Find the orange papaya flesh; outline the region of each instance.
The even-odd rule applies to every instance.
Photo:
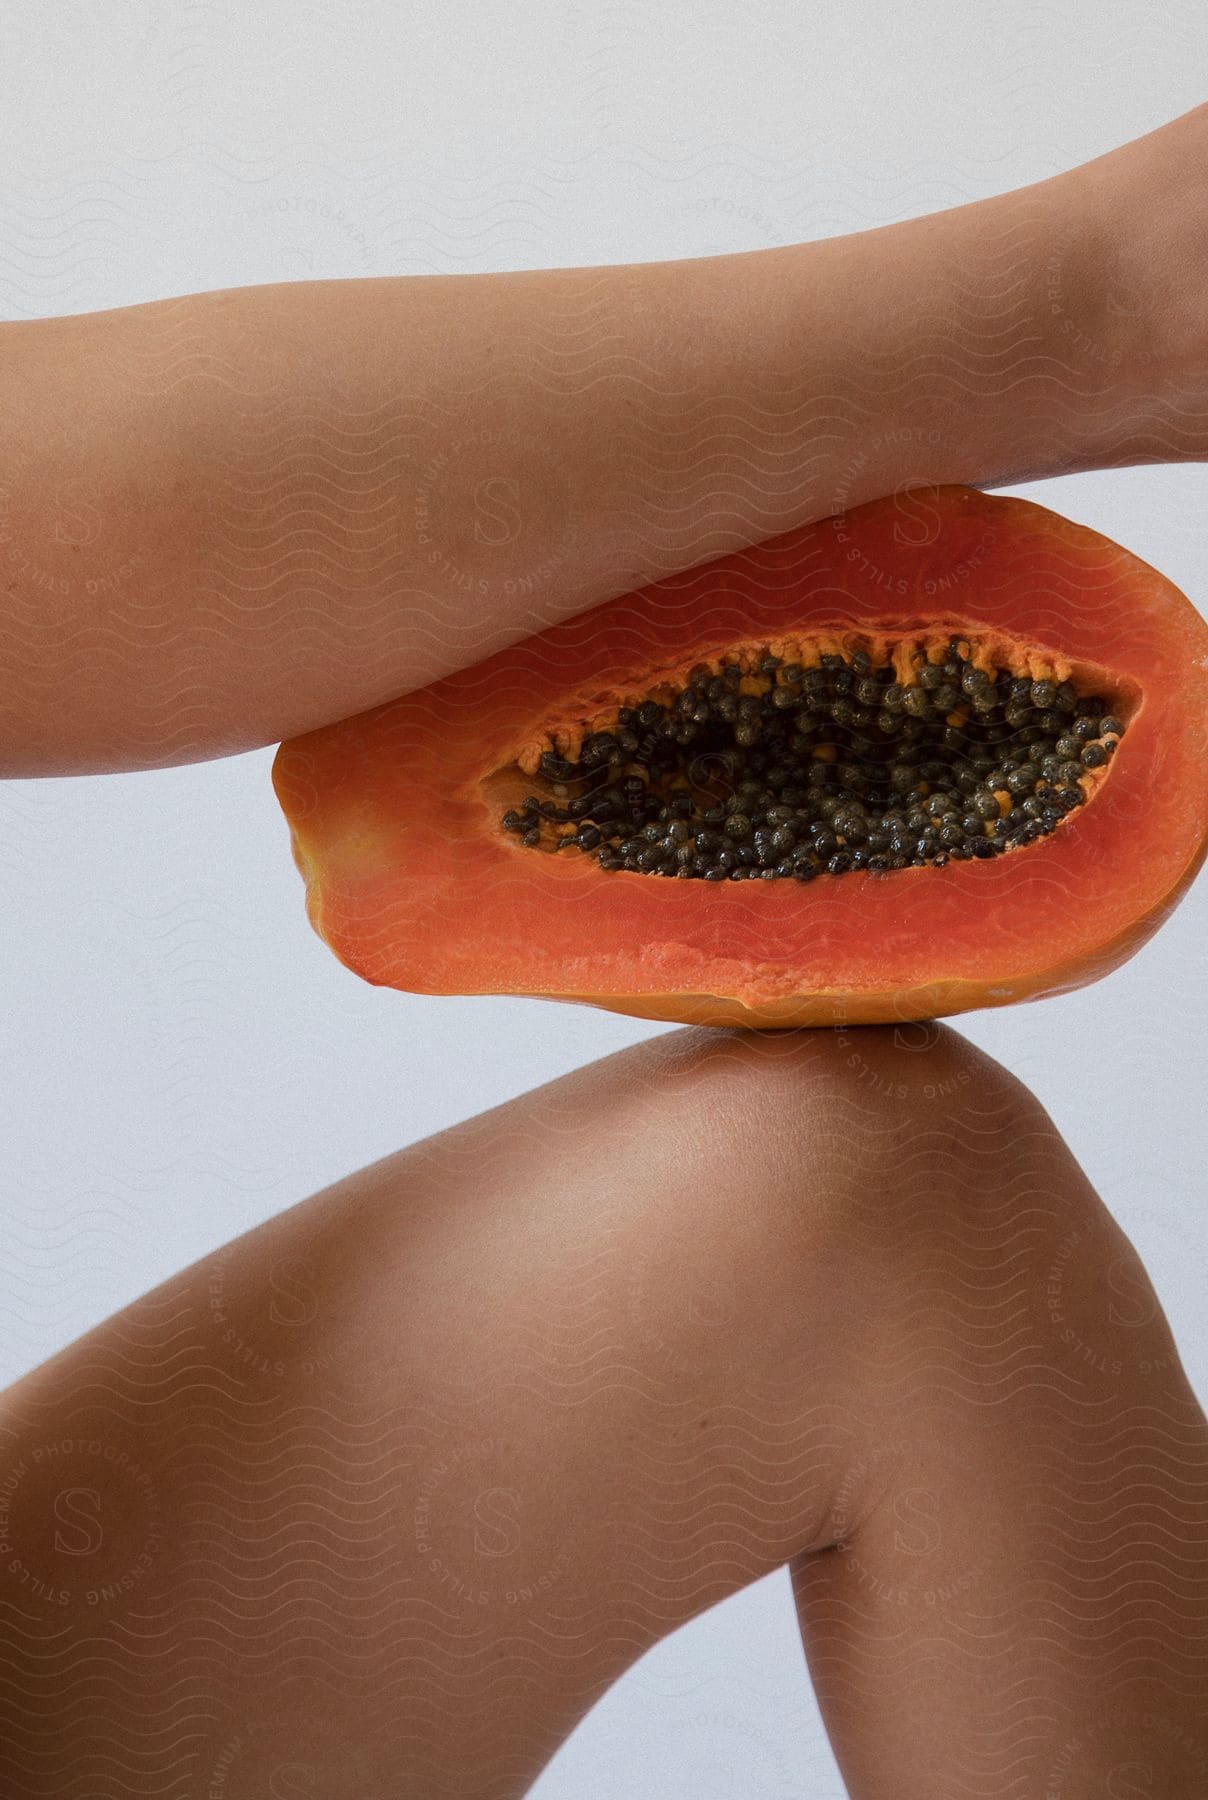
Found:
[[[1110,972],[1145,943],[1185,893],[1208,850],[1208,625],[1167,578],[1107,538],[1030,502],[949,486],[886,498],[619,597],[414,693],[281,744],[272,769],[314,930],[345,965],[373,984],[432,994],[511,993],[586,1003],[653,1019],[776,1029],[932,1018],[1066,992]],[[768,653],[807,668],[861,651],[907,684],[955,643],[974,667],[1061,684],[1102,698],[1123,727],[1110,757],[1080,778],[1086,799],[1041,837],[990,857],[784,879],[669,879],[553,845],[568,827],[544,821],[527,844],[500,821],[539,789],[543,753],[574,761],[590,734],[616,729],[619,710],[681,693],[696,665],[739,664],[741,693],[767,691],[757,665]],[[958,706],[948,729],[960,734],[969,710]]]

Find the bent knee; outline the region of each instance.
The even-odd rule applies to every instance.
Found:
[[[707,1112],[714,1157],[720,1140],[745,1207],[759,1210],[774,1227],[781,1258],[769,1279],[799,1284],[821,1258],[861,1312],[866,1358],[903,1368],[916,1354],[961,1381],[998,1383],[1017,1357],[1106,1396],[1163,1394],[1183,1405],[1190,1393],[1168,1323],[1140,1256],[1077,1162],[1045,1107],[1019,1079],[947,1025],[927,1024],[768,1034],[731,1033],[718,1042],[686,1041],[682,1051],[699,1071],[694,1103]]]
[[[782,1291],[786,1307],[817,1293],[814,1271],[824,1266],[860,1320],[867,1356],[900,1363],[899,1345],[937,1352],[948,1371],[1001,1367],[1002,1359],[1022,1353],[1080,1379],[1137,1358],[1182,1380],[1168,1329],[1144,1267],[1037,1098],[1008,1071],[947,1026],[929,1025],[765,1034],[685,1032],[663,1039],[652,1087],[681,1171],[690,1171],[691,1201],[673,1196],[671,1207],[685,1210],[698,1238],[683,1253],[696,1259],[755,1258],[754,1235],[768,1290]]]
[[[656,1110],[659,1130],[673,1137],[682,1156],[698,1159],[756,1195],[782,1192],[800,1199],[804,1185],[836,1205],[907,1197],[930,1202],[969,1188],[984,1194],[1008,1174],[1019,1147],[1056,1134],[1052,1122],[1024,1084],[948,1026],[928,1023],[768,1033],[692,1029],[667,1035],[644,1046],[643,1091]]]

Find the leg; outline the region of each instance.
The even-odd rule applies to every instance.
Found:
[[[855,1800],[973,1792],[1031,1798],[1068,1738],[1091,1743],[1063,1800],[1082,1800],[1135,1745],[1092,1740],[1107,1695],[1121,1720],[1152,1708],[1204,1748],[1201,1651],[1208,1621],[1208,1442],[1159,1313],[1147,1311],[1131,1353],[1166,1365],[1145,1399],[1094,1386],[1047,1304],[1049,1246],[1076,1229],[1090,1248],[1062,1277],[1059,1306],[1087,1344],[1096,1341],[1094,1257],[1128,1254],[1022,1087],[950,1030],[899,1041],[891,1030],[766,1035],[678,1032],[648,1042],[363,1170],[217,1253],[44,1365],[5,1397],[0,1495],[0,1585],[8,1650],[0,1680],[0,1768],[23,1796],[80,1800],[110,1788],[177,1799],[323,1794],[333,1800],[513,1800],[594,1700],[651,1642],[758,1575],[796,1558],[811,1656]],[[940,1528],[940,1569],[910,1578],[942,1592],[943,1614],[900,1602],[888,1626],[875,1592],[903,1584],[901,1545]],[[1189,1800],[1177,1737],[1142,1746],[1151,1765],[1173,1745],[1153,1793]],[[945,1728],[915,1727],[916,1707]]]
[[[1208,106],[1106,156],[1018,191],[873,230],[743,255],[509,274],[279,283],[0,328],[5,408],[0,424],[0,553],[6,578],[0,632],[0,772],[58,774],[189,762],[265,744],[367,709],[611,596],[895,489],[940,481],[988,485],[1075,469],[1208,456],[1208,334],[1203,301]],[[119,591],[92,583],[103,567],[130,571]]]
[[[864,1441],[834,1493],[823,1548],[798,1555],[791,1566],[806,1655],[841,1766],[859,1800],[1101,1800],[1102,1795],[1201,1800],[1208,1794],[1208,1433],[1143,1266],[1037,1103],[994,1083],[973,1089],[938,1133],[923,1120],[894,1189],[869,1194],[847,1223],[869,1266],[892,1256],[902,1293],[871,1348],[861,1400]]]

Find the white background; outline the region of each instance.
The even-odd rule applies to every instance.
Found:
[[[0,17],[0,317],[83,311],[177,293],[282,279],[603,263],[748,249],[887,222],[1041,178],[1153,127],[1207,97],[1208,13],[1201,0],[874,4],[867,0],[769,0],[555,7],[540,0],[419,8],[386,0],[5,0]],[[342,969],[309,930],[265,751],[204,765],[131,776],[0,783],[0,1134],[5,1232],[0,1288],[0,1378],[13,1378],[183,1265],[356,1166],[661,1028],[575,1007],[508,999],[426,999],[370,988]],[[1208,1397],[1208,1225],[1200,1176],[1207,1148],[1199,1051],[1208,996],[1208,882],[1202,881],[1154,943],[1106,982],[1061,1000],[971,1017],[961,1027],[1035,1089],[1147,1261],[1199,1395]],[[702,1617],[644,1658],[595,1709],[533,1791],[539,1800],[836,1797],[842,1793],[806,1681],[787,1577],[782,1571]],[[1204,468],[1099,473],[1015,489],[1097,527],[1161,568],[1203,606],[1208,590]]]

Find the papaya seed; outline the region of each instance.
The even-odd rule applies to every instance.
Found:
[[[1104,694],[1080,694],[1074,682],[992,667],[968,639],[953,637],[945,649],[874,657],[864,648],[821,652],[814,663],[787,659],[769,644],[692,665],[677,692],[670,680],[574,737],[560,734],[538,752],[535,780],[544,790],[503,811],[499,827],[526,848],[579,849],[604,870],[689,879],[814,880],[819,874],[884,873],[989,858],[1039,841],[1089,798],[1087,772],[1104,769],[1126,728]],[[543,838],[542,820],[571,829]]]

